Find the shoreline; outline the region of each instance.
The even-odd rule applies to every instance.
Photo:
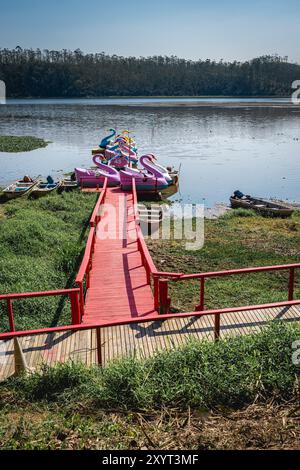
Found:
[[[133,97],[116,97],[74,98],[8,98],[4,106],[57,105],[70,105],[75,106],[79,105],[86,106],[121,107],[150,108],[218,108],[222,109],[257,108],[294,109],[300,109],[300,105],[294,104],[289,97],[223,97],[219,96],[213,97]],[[252,100],[261,100],[259,101],[250,101]]]

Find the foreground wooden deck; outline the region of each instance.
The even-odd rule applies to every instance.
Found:
[[[120,326],[101,329],[102,359],[103,367],[118,358],[133,355],[139,358],[147,358],[159,351],[179,347],[185,343],[191,338],[213,340],[214,334],[214,316],[208,316],[197,319],[193,317],[183,319],[173,318],[164,322],[158,322]],[[25,355],[28,365],[38,370],[43,364],[52,365],[69,361],[81,362],[87,365],[97,364],[96,330],[85,330],[87,331],[57,333],[23,337],[19,340]],[[263,328],[272,320],[279,319],[287,321],[300,321],[300,307],[295,305],[290,307],[250,311],[238,313],[228,313],[221,316],[221,337],[244,335],[259,331]],[[13,339],[5,341],[0,341],[0,381],[14,374]]]

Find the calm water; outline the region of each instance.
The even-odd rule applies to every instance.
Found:
[[[208,208],[218,202],[227,202],[232,191],[238,188],[246,193],[300,201],[300,107],[288,108],[251,108],[193,107],[145,107],[143,99],[121,100],[12,100],[5,106],[0,106],[0,134],[33,135],[54,142],[46,148],[28,153],[12,154],[0,153],[0,187],[26,174],[46,176],[50,173],[55,176],[73,170],[75,166],[87,167],[91,165],[90,149],[97,145],[110,127],[132,130],[139,147],[139,155],[150,152],[157,155],[161,163],[181,168],[180,193],[173,198],[189,202],[205,202]],[[221,103],[245,100],[213,100]],[[193,100],[182,100],[188,104]]]

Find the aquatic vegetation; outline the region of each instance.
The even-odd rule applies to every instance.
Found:
[[[26,152],[46,147],[50,143],[42,139],[36,137],[28,136],[0,136],[0,152],[13,153],[22,152]]]

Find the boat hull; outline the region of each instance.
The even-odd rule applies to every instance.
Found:
[[[239,208],[250,209],[254,210],[260,214],[264,216],[273,217],[278,217],[285,218],[289,217],[293,214],[294,210],[283,205],[271,202],[263,199],[255,198],[242,199],[231,197],[230,200],[232,208]]]
[[[37,181],[28,183],[27,182],[17,181],[3,190],[4,197],[8,200],[10,200],[22,197],[30,194],[37,183]]]
[[[52,185],[52,184],[41,183],[39,186],[39,184],[33,189],[31,193],[31,197],[36,199],[39,198],[43,197],[55,191],[61,187],[61,183],[60,182],[58,183]]]
[[[106,177],[101,175],[97,176],[94,172],[90,171],[88,172],[93,173],[95,174],[86,174],[78,173],[75,169],[76,173],[76,177],[78,185],[82,188],[102,188],[104,185],[105,179]],[[119,185],[119,182],[115,181],[112,180],[108,178],[108,187],[114,187]]]

